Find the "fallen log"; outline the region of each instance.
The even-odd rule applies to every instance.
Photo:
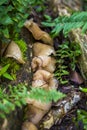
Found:
[[[74,91],[71,93],[66,97],[64,99],[57,102],[55,104],[51,110],[50,110],[46,116],[44,116],[44,117],[41,121],[39,126],[39,130],[49,129],[55,124],[62,119],[63,119],[64,116],[78,103],[81,99],[81,92],[76,92]]]

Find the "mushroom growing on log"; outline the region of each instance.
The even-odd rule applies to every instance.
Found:
[[[45,43],[49,43],[47,44],[53,45],[53,40],[47,32],[43,31],[39,28],[38,23],[37,25],[34,21],[33,23],[33,19],[29,19],[31,20],[27,20],[24,25],[32,34],[33,36],[36,40],[40,40],[44,42]]]

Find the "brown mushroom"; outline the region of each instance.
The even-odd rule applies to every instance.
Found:
[[[25,118],[30,121],[36,125],[37,125],[44,115],[48,112],[51,107],[52,103],[43,103],[36,101],[34,103],[33,101],[30,105],[30,102],[28,106],[27,105],[27,109],[26,113]],[[33,103],[34,104],[32,104],[32,103]]]
[[[53,76],[54,75],[49,72],[45,70],[39,69],[41,70],[37,70],[34,74],[33,77],[33,81],[38,80],[42,80],[46,82],[48,82]]]
[[[56,67],[55,65],[56,61],[53,57],[42,55],[43,56],[34,57],[32,60],[31,66],[32,66],[33,71],[35,71],[37,69],[43,69],[48,71],[52,73],[53,73]]]
[[[48,89],[48,85],[47,82],[41,79],[37,79],[37,80],[32,81],[32,85],[33,87],[37,87],[41,88]]]
[[[24,122],[22,126],[22,130],[38,130],[36,126],[31,122],[25,121],[27,122]]]
[[[45,43],[47,43],[51,45],[53,45],[53,40],[47,32],[43,31],[39,28],[38,23],[37,25],[34,21],[33,23],[33,19],[29,19],[31,20],[27,20],[24,24],[25,27],[32,33],[33,37],[37,40],[41,40]]]
[[[42,56],[40,55],[48,56],[53,55],[51,54],[55,55],[55,51],[53,47],[39,42],[36,42],[35,44],[34,42],[33,49],[34,56]]]
[[[49,89],[57,89],[58,87],[58,80],[57,79],[53,77],[53,79],[52,77],[49,81]]]
[[[34,74],[33,76],[32,87],[40,87],[46,89],[44,90],[57,89],[58,87],[58,80],[57,79],[53,77],[53,74],[45,70],[37,70]]]
[[[22,57],[22,54],[20,49],[18,45],[13,41],[8,45],[8,46],[5,53],[5,57],[11,57],[17,60],[19,63],[24,64],[25,62]]]

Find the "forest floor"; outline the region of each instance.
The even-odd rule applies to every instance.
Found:
[[[87,127],[87,122],[86,124],[87,118],[87,95],[83,93],[81,93],[81,100],[67,113],[55,124],[52,126],[50,130],[87,130],[86,125]],[[64,84],[59,83],[58,90],[59,90],[65,94],[67,95],[74,90],[78,92],[79,92],[79,87],[84,87],[86,86],[86,82],[83,78],[77,64],[76,65],[75,70],[72,72],[71,72],[68,59],[64,59],[66,60],[66,63],[65,63],[68,69],[69,73],[69,75],[64,77],[64,79],[68,81],[68,83],[63,85]],[[29,19],[32,18],[33,18],[34,22],[36,22],[42,30],[43,30],[49,33],[53,29],[48,27],[43,27],[41,23],[43,21],[45,21],[44,14],[49,15],[53,19],[57,17],[58,17],[58,13],[53,14],[55,13],[49,7],[47,3],[46,4],[46,9],[44,11],[37,13],[34,9],[32,12],[30,16],[29,15]],[[30,83],[32,78],[31,73],[31,72],[28,73],[27,69],[30,64],[28,61],[24,66],[19,72],[18,78],[16,84],[17,84],[25,80],[28,84]],[[65,38],[62,32],[58,36],[53,39],[54,41],[54,48],[56,52],[58,48],[62,43],[68,39],[66,38]],[[28,35],[26,29],[23,29],[24,33],[23,31],[22,34],[21,34],[27,43],[30,42],[27,38]],[[28,57],[28,59],[32,60],[32,57]],[[28,51],[30,51],[29,54],[32,50],[32,49]],[[12,83],[13,84],[14,84],[13,80]],[[56,109],[54,108],[53,108],[54,110]],[[84,112],[84,116],[83,114]],[[30,35],[31,37],[31,34]],[[6,85],[6,82],[5,83]]]

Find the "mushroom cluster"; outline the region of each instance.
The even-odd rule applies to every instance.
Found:
[[[38,24],[37,24],[31,20],[27,20],[24,25],[32,34],[35,39],[38,40],[42,41],[44,43],[39,42],[39,41],[34,43],[33,46],[33,56],[34,56],[32,60],[31,66],[34,73],[33,75],[32,86],[33,87],[39,87],[44,89],[48,91],[52,89],[57,89],[58,85],[58,81],[54,78],[54,74],[53,73],[56,67],[55,65],[56,61],[54,57],[55,53],[55,51],[53,47],[53,41],[49,34],[47,32],[43,31],[39,28]],[[27,99],[28,106],[27,109],[26,116],[25,114],[27,120],[23,123],[22,128],[22,130],[30,130],[32,126],[32,130],[37,130],[38,128],[37,129],[38,124],[44,115],[48,112],[52,105],[52,102],[46,103],[41,102],[34,99]]]

